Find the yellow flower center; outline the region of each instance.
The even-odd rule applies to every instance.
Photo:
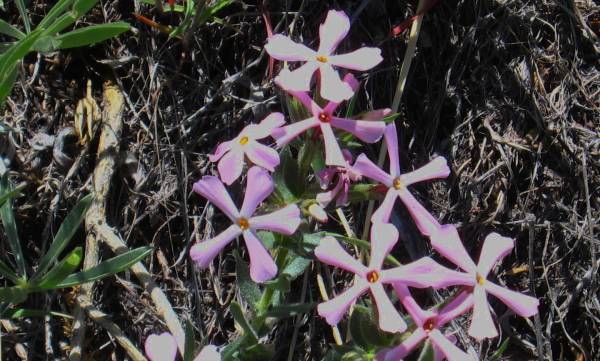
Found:
[[[400,177],[396,177],[393,181],[393,185],[394,189],[399,190],[403,189],[404,187],[403,183],[401,182]]]
[[[483,276],[478,273],[476,275],[476,280],[478,284],[482,286],[484,285],[486,280]]]
[[[239,141],[240,144],[243,145],[247,144],[249,140],[249,139],[247,136],[243,136]]]
[[[327,56],[323,55],[317,55],[316,58],[316,60],[322,63],[325,63],[329,61],[327,60],[329,60]]]
[[[322,112],[318,115],[318,119],[322,122],[323,122],[327,123],[331,121],[331,116],[323,112]]]
[[[367,273],[366,277],[369,283],[374,283],[378,281],[380,277],[377,271],[374,270]]]
[[[432,331],[435,327],[435,320],[433,319],[428,319],[423,325],[423,329],[427,332],[428,332]]]
[[[247,230],[250,227],[249,222],[246,218],[239,218],[237,224],[238,222],[238,225],[242,230],[243,231]]]

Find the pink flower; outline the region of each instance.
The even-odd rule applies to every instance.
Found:
[[[274,130],[272,136],[276,139],[278,147],[282,147],[302,133],[309,129],[319,127],[323,135],[325,148],[326,164],[334,166],[345,166],[346,162],[333,131],[333,127],[338,128],[351,133],[364,142],[371,143],[378,141],[381,137],[385,128],[385,123],[380,120],[391,111],[388,109],[383,109],[371,112],[366,115],[368,120],[360,120],[335,117],[334,114],[340,103],[330,102],[322,109],[310,96],[307,92],[294,91],[290,91],[290,94],[297,98],[305,107],[311,111],[312,117]],[[344,77],[344,81],[351,89],[355,89],[359,86],[357,81],[350,73]],[[373,117],[380,115],[379,121],[373,120]]]
[[[273,278],[277,273],[277,267],[271,256],[256,234],[256,230],[267,230],[288,235],[293,235],[300,223],[300,210],[295,204],[291,204],[281,209],[265,215],[252,216],[258,205],[274,191],[274,183],[268,172],[261,168],[256,166],[249,169],[246,191],[241,210],[237,209],[224,186],[218,178],[213,176],[205,176],[199,181],[194,184],[193,190],[207,199],[227,215],[234,224],[212,239],[201,242],[193,246],[190,251],[190,257],[202,268],[206,268],[224,247],[239,235],[243,235],[250,257],[250,274],[252,279],[257,282],[263,282]]]
[[[316,198],[322,207],[326,207],[332,201],[337,198],[336,205],[339,206],[347,204],[350,183],[358,181],[362,178],[360,173],[356,172],[351,165],[352,159],[351,153],[345,148],[342,152],[346,164],[342,167],[331,167],[324,169],[317,173],[320,183],[322,189],[326,189],[331,184],[337,174],[337,181],[334,187],[329,191],[318,194]]]
[[[334,238],[329,236],[322,238],[320,244],[315,250],[316,257],[322,262],[345,270],[355,274],[354,284],[340,295],[326,302],[319,304],[318,309],[319,315],[325,318],[328,324],[337,325],[350,306],[365,292],[369,291],[375,302],[379,317],[379,327],[383,330],[389,332],[400,332],[406,330],[406,324],[390,300],[385,291],[384,284],[400,283],[414,287],[424,288],[429,287],[444,287],[447,283],[445,275],[449,274],[452,279],[456,277],[455,272],[443,267],[427,257],[406,265],[384,270],[382,268],[384,260],[390,252],[398,240],[398,232],[392,224],[374,223],[371,229],[371,259],[367,267],[348,254]]]
[[[150,361],[175,361],[177,354],[177,345],[173,336],[170,333],[166,332],[159,335],[155,334],[151,334],[145,341],[145,352]],[[194,361],[221,361],[221,357],[216,347],[212,345],[207,345],[194,359]]]
[[[280,127],[285,123],[283,114],[279,113],[271,113],[258,124],[251,124],[245,127],[235,139],[221,143],[216,149],[214,154],[209,155],[209,161],[214,162],[219,161],[218,168],[221,179],[226,184],[230,185],[241,175],[246,157],[253,163],[272,172],[279,165],[280,161],[277,151],[256,141],[268,137],[275,129]]]
[[[424,166],[409,173],[401,174],[399,163],[397,133],[395,125],[391,123],[385,128],[384,136],[390,160],[390,172],[386,173],[376,165],[363,154],[358,157],[354,165],[355,169],[362,174],[385,185],[388,189],[385,197],[381,205],[372,216],[372,222],[388,222],[396,199],[400,198],[411,215],[421,233],[428,236],[435,232],[440,226],[436,219],[416,200],[407,187],[413,184],[427,180],[447,177],[450,172],[445,158],[437,157]]]
[[[382,61],[380,48],[364,47],[349,53],[340,55],[332,55],[338,45],[346,36],[350,27],[350,22],[345,12],[330,10],[319,30],[320,40],[319,48],[316,52],[301,44],[294,42],[290,38],[280,34],[275,34],[268,39],[265,49],[273,58],[283,61],[302,61],[306,63],[293,71],[282,72],[277,78],[279,83],[284,89],[294,91],[309,91],[312,77],[315,71],[319,70],[321,77],[321,97],[338,103],[351,98],[354,92],[348,84],[341,81],[338,73],[334,70],[333,66],[354,70],[363,71],[371,69]]]
[[[498,334],[492,318],[486,294],[490,293],[498,298],[517,314],[523,317],[530,317],[538,312],[539,301],[535,298],[507,289],[487,280],[488,275],[494,265],[508,254],[514,246],[514,239],[503,237],[496,233],[489,234],[484,241],[479,260],[477,265],[473,262],[462,243],[455,227],[451,225],[445,225],[439,231],[432,235],[431,240],[432,247],[443,256],[466,272],[455,279],[454,283],[472,287],[472,292],[474,299],[473,315],[469,330],[471,336],[479,339],[496,337]]]
[[[412,296],[408,288],[401,284],[395,284],[394,288],[401,302],[406,310],[410,315],[416,327],[408,338],[404,339],[399,345],[391,349],[383,350],[376,355],[375,361],[397,361],[402,360],[406,357],[416,348],[426,340],[430,341],[433,347],[436,361],[440,361],[445,358],[450,361],[459,361],[476,360],[457,347],[453,336],[448,336],[442,333],[440,329],[450,321],[466,312],[472,307],[473,301],[472,297],[469,293],[463,292],[461,293],[449,303],[440,309],[434,308],[427,310],[423,310]]]

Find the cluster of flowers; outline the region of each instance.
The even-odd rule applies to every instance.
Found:
[[[327,168],[317,174],[324,189],[316,198],[321,207],[326,207],[335,199],[337,204],[347,203],[350,184],[366,177],[378,182],[386,192],[384,200],[372,217],[370,262],[366,266],[346,252],[334,237],[324,237],[315,251],[316,258],[324,263],[355,274],[353,285],[338,296],[318,306],[318,313],[331,325],[336,325],[359,297],[369,292],[377,309],[379,327],[386,332],[412,332],[397,347],[379,352],[375,359],[379,361],[396,361],[404,358],[428,338],[438,360],[462,361],[475,359],[456,346],[454,335],[444,333],[443,328],[448,322],[472,309],[473,314],[468,333],[478,340],[497,336],[487,297],[488,293],[494,295],[520,316],[527,317],[537,314],[538,300],[502,287],[486,278],[494,265],[513,249],[514,240],[492,233],[485,239],[478,264],[474,263],[465,249],[454,226],[440,224],[419,202],[407,188],[414,183],[448,177],[450,170],[444,157],[437,157],[423,167],[403,174],[399,164],[397,130],[394,123],[388,125],[382,120],[391,110],[382,109],[364,113],[356,120],[335,116],[339,105],[353,96],[358,87],[358,81],[350,72],[341,78],[335,68],[363,71],[373,68],[382,61],[379,48],[365,47],[346,54],[334,55],[335,49],[350,30],[350,21],[344,12],[330,10],[319,30],[320,39],[319,48],[315,51],[280,34],[271,36],[264,47],[271,57],[284,61],[301,61],[305,63],[293,71],[282,70],[274,82],[305,106],[311,115],[308,119],[286,125],[282,113],[272,113],[259,123],[246,126],[236,138],[219,145],[210,160],[218,163],[219,177],[206,175],[194,185],[194,190],[220,209],[233,223],[214,238],[195,244],[190,251],[191,258],[202,268],[208,267],[219,252],[236,237],[242,235],[248,249],[251,279],[260,283],[275,278],[279,269],[257,235],[259,229],[287,235],[294,234],[301,222],[301,212],[297,205],[291,204],[268,214],[255,215],[256,208],[274,191],[275,186],[271,174],[280,163],[277,150],[257,142],[272,136],[280,149],[302,133],[314,128],[323,138]],[[384,261],[398,241],[398,230],[388,222],[397,197],[404,204],[421,233],[430,239],[433,249],[460,269],[452,270],[427,257],[393,268],[384,268]],[[361,153],[353,164],[350,152],[339,147],[333,128],[348,132],[364,142],[373,143],[384,137],[389,158],[389,173],[383,170]],[[453,297],[442,306],[424,310],[413,297],[409,288],[446,288],[458,286]],[[253,165],[248,169],[246,190],[241,209],[237,208],[223,184],[232,185],[242,174],[247,159]],[[410,327],[394,305],[386,290],[386,285],[395,291],[402,306],[412,319]],[[322,108],[310,95],[312,79],[318,69],[319,94],[329,102]]]

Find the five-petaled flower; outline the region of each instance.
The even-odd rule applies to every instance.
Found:
[[[336,205],[339,206],[347,204],[350,185],[353,182],[359,181],[362,178],[360,173],[356,172],[351,165],[352,160],[352,156],[349,150],[343,148],[342,153],[346,162],[345,166],[341,167],[329,167],[321,170],[317,174],[322,189],[327,189],[337,175],[337,180],[334,187],[331,190],[317,194],[316,198],[322,207],[326,207],[332,201],[336,198]]]
[[[350,28],[350,22],[346,14],[342,11],[330,10],[324,22],[319,28],[320,43],[317,51],[312,50],[305,46],[292,41],[289,37],[279,34],[275,34],[268,39],[265,49],[271,57],[284,61],[302,61],[307,62],[293,71],[283,71],[277,78],[279,83],[284,89],[294,91],[309,91],[312,77],[315,71],[319,70],[321,78],[320,88],[322,97],[331,101],[340,102],[351,98],[354,92],[347,83],[342,82],[339,75],[333,66],[360,71],[365,71],[374,67],[382,61],[380,49],[372,47],[364,47],[346,54],[337,55],[333,54],[338,45],[346,36]]]
[[[157,334],[152,334],[148,336],[145,342],[145,352],[150,361],[175,361],[178,350],[176,342],[173,336],[170,333],[166,332],[159,335]],[[221,357],[216,347],[212,345],[207,345],[202,350],[193,360],[196,361],[221,361]]]
[[[444,225],[440,230],[431,236],[432,247],[443,256],[466,272],[461,274],[455,273],[448,277],[457,277],[451,282],[457,285],[469,286],[474,298],[473,315],[468,334],[477,339],[490,338],[496,337],[498,334],[492,318],[486,294],[490,293],[498,298],[517,314],[523,317],[529,317],[535,315],[538,311],[539,302],[536,298],[519,293],[500,286],[488,280],[487,276],[495,264],[507,255],[514,248],[514,240],[495,233],[489,234],[484,241],[478,264],[474,263],[464,247],[455,227],[451,225]]]
[[[397,346],[391,349],[386,349],[379,352],[375,357],[375,361],[401,361],[423,342],[427,339],[432,344],[434,352],[434,360],[440,361],[445,358],[449,361],[461,361],[476,360],[470,356],[455,345],[455,340],[452,335],[448,336],[442,333],[440,328],[455,318],[465,313],[471,308],[473,303],[472,296],[466,292],[461,292],[450,302],[439,309],[435,307],[428,310],[423,310],[412,296],[409,290],[405,285],[395,283],[394,288],[404,308],[410,315],[415,326],[410,335],[406,338]]]
[[[334,166],[345,166],[346,162],[332,128],[337,128],[351,133],[364,142],[371,143],[378,141],[381,137],[385,128],[385,123],[381,120],[391,111],[388,109],[375,110],[365,115],[366,120],[341,118],[334,115],[340,103],[330,102],[322,109],[310,96],[307,92],[299,91],[288,91],[297,99],[312,113],[311,117],[304,120],[289,124],[283,127],[275,129],[271,135],[276,139],[278,147],[282,147],[302,133],[312,128],[319,128],[323,136],[325,151],[325,161],[327,165]],[[347,74],[344,78],[344,83],[348,84],[353,90],[357,89],[358,83],[353,75]],[[380,116],[376,121],[372,118]]]
[[[381,223],[374,223],[371,229],[371,257],[368,267],[362,264],[343,249],[336,239],[330,236],[324,237],[315,251],[316,257],[322,262],[345,270],[355,274],[354,284],[340,295],[326,302],[319,304],[318,313],[331,325],[337,325],[348,309],[362,294],[369,291],[375,302],[379,317],[379,327],[383,330],[389,332],[400,332],[405,330],[407,325],[394,306],[385,291],[384,284],[400,283],[408,286],[421,288],[432,287],[438,288],[447,286],[446,276],[456,277],[456,272],[445,268],[428,257],[424,257],[412,263],[389,269],[382,269],[384,261],[398,240],[398,232],[394,225]]]
[[[364,176],[380,182],[388,188],[386,195],[381,205],[372,215],[372,222],[388,222],[396,200],[400,197],[422,234],[429,236],[437,231],[440,225],[434,217],[416,200],[407,187],[413,184],[427,180],[448,177],[450,170],[444,157],[437,157],[424,166],[409,173],[401,174],[399,162],[397,131],[393,123],[387,126],[384,133],[384,137],[387,147],[388,155],[390,159],[390,172],[386,173],[376,165],[363,154],[359,155],[353,167]]]
[[[290,235],[295,232],[300,223],[300,210],[295,204],[291,204],[281,209],[265,215],[253,216],[258,205],[274,191],[274,183],[268,172],[261,168],[254,166],[248,172],[246,191],[241,210],[236,207],[224,186],[218,178],[213,176],[205,176],[199,181],[194,184],[193,190],[209,200],[229,217],[233,224],[214,238],[195,244],[190,251],[191,258],[202,268],[207,267],[221,250],[237,236],[243,235],[250,258],[250,274],[252,279],[257,282],[264,282],[273,278],[277,273],[277,267],[270,254],[256,234],[256,230],[265,230]]]
[[[280,164],[279,154],[273,149],[256,141],[268,137],[269,137],[274,130],[282,126],[285,122],[283,114],[279,113],[271,113],[258,124],[251,124],[245,127],[235,139],[221,143],[216,149],[214,154],[208,155],[211,162],[218,162],[218,168],[221,179],[226,184],[231,185],[241,174],[244,166],[245,156],[253,163],[272,172]]]

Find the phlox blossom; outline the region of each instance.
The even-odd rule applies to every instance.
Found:
[[[280,161],[278,152],[271,148],[258,142],[257,140],[269,137],[274,130],[286,123],[283,114],[275,112],[270,114],[258,124],[251,124],[245,127],[235,139],[221,143],[216,149],[214,154],[208,155],[211,162],[218,162],[218,170],[222,181],[229,185],[239,178],[243,170],[245,158],[246,157],[254,164],[266,169],[271,172],[279,165]]]
[[[325,151],[325,164],[332,166],[345,166],[346,162],[332,128],[337,128],[351,133],[361,140],[367,143],[374,143],[380,139],[385,128],[385,123],[381,120],[391,111],[388,109],[383,109],[375,110],[364,115],[364,119],[352,119],[336,117],[335,113],[340,104],[331,101],[322,109],[310,96],[308,92],[300,91],[290,91],[290,94],[300,101],[311,113],[311,117],[304,120],[289,124],[283,127],[275,129],[272,134],[276,141],[278,146],[282,147],[302,133],[313,128],[319,128],[323,136]],[[358,82],[353,75],[349,74],[344,77],[344,83],[348,84],[351,89],[356,90],[358,86]]]
[[[401,284],[395,284],[394,288],[404,308],[409,314],[414,322],[415,328],[411,331],[411,335],[406,338],[397,346],[391,349],[387,349],[380,352],[375,356],[375,361],[401,361],[426,340],[430,341],[433,347],[435,361],[441,361],[445,359],[449,361],[469,361],[475,359],[460,349],[455,344],[455,338],[451,335],[444,335],[440,329],[446,324],[455,318],[465,313],[472,307],[473,301],[471,295],[465,292],[461,293],[450,302],[439,309],[435,307],[428,310],[423,310],[412,296],[408,288]]]
[[[166,332],[159,335],[157,334],[152,334],[148,336],[145,342],[145,352],[150,361],[175,361],[178,352],[176,341],[170,333]],[[221,361],[221,357],[216,347],[212,345],[208,345],[202,349],[202,351],[192,360],[197,361]]]
[[[444,157],[437,157],[424,166],[414,171],[402,174],[400,169],[397,134],[396,126],[392,123],[386,126],[384,137],[390,162],[390,169],[389,174],[382,170],[363,154],[359,154],[353,168],[365,176],[381,183],[387,187],[387,192],[381,205],[372,215],[372,222],[388,222],[397,197],[404,203],[421,233],[428,236],[435,232],[440,226],[436,219],[416,200],[407,187],[415,183],[438,178],[443,178],[449,176],[450,170]]]
[[[206,268],[221,250],[236,237],[243,234],[250,258],[250,276],[256,282],[262,282],[272,279],[277,273],[277,267],[270,254],[256,234],[256,230],[267,230],[288,235],[293,235],[300,223],[300,210],[294,203],[268,214],[256,216],[252,215],[260,203],[274,191],[274,183],[268,172],[261,168],[254,166],[248,170],[246,193],[240,210],[236,207],[224,186],[218,178],[213,176],[205,176],[193,185],[193,190],[207,199],[227,215],[233,224],[220,234],[211,239],[195,244],[190,251],[191,258],[202,268]]]
[[[350,185],[353,182],[359,181],[361,178],[361,174],[356,171],[351,165],[352,161],[352,156],[349,150],[343,149],[342,153],[346,162],[345,166],[341,167],[329,167],[322,170],[317,173],[318,178],[322,189],[327,189],[337,175],[337,180],[334,187],[331,190],[317,194],[316,198],[322,207],[326,207],[330,202],[337,198],[336,205],[340,206],[347,203]]]
[[[348,34],[350,27],[349,17],[342,11],[330,10],[324,22],[319,29],[320,42],[317,52],[303,45],[292,41],[289,37],[279,34],[272,35],[268,40],[265,49],[271,57],[283,61],[301,61],[306,63],[293,71],[282,72],[277,78],[280,86],[287,90],[296,91],[309,91],[312,77],[315,71],[319,70],[321,78],[320,88],[322,97],[331,101],[340,102],[351,98],[354,92],[347,83],[342,82],[339,75],[333,66],[354,70],[365,71],[374,67],[382,61],[380,49],[372,47],[364,47],[346,54],[337,55],[333,54],[338,45]]]
[[[353,285],[335,298],[318,305],[318,314],[326,319],[328,324],[335,325],[339,322],[348,309],[360,296],[369,291],[375,303],[377,310],[379,327],[386,332],[403,332],[407,326],[386,293],[384,285],[397,283],[420,288],[433,287],[438,288],[446,286],[447,275],[452,275],[456,271],[449,270],[427,257],[422,258],[412,263],[389,269],[382,270],[384,259],[388,256],[398,239],[398,231],[392,224],[374,223],[371,229],[371,258],[367,267],[345,251],[334,237],[329,236],[322,238],[320,244],[315,250],[315,255],[321,262],[352,272],[355,276]]]
[[[446,225],[431,236],[432,248],[466,272],[455,279],[452,283],[468,286],[474,298],[473,315],[468,332],[473,337],[479,339],[496,337],[498,333],[491,316],[490,306],[487,300],[487,294],[490,293],[499,299],[517,314],[523,317],[529,317],[535,315],[538,311],[539,302],[536,298],[519,293],[500,286],[486,279],[495,264],[507,255],[514,248],[514,240],[495,233],[489,234],[484,241],[478,264],[474,263],[464,247],[455,227],[451,225]]]

